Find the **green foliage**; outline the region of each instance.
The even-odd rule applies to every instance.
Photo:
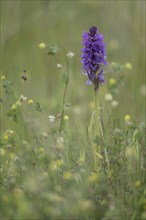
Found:
[[[49,50],[48,55],[55,55],[58,51],[60,47],[56,44],[53,44],[49,46]]]
[[[100,220],[109,219],[144,220],[146,216],[145,157],[146,153],[145,146],[145,130],[143,100],[145,92],[141,87],[143,80],[144,65],[143,58],[143,21],[144,10],[143,3],[126,1],[117,3],[111,1],[108,5],[105,1],[70,2],[66,1],[25,1],[15,2],[2,1],[2,43],[1,96],[0,100],[1,114],[1,127],[0,150],[1,163],[0,170],[1,204],[1,219],[71,219]],[[106,83],[100,90],[97,96],[99,107],[99,132],[95,132],[95,125],[94,108],[92,87],[85,86],[85,81],[81,74],[80,56],[81,38],[82,31],[88,29],[91,24],[96,25],[105,33],[105,40],[107,44],[108,64],[107,71],[105,75]],[[29,79],[24,83],[21,78],[21,73],[24,68],[29,70],[24,72]],[[72,58],[65,55],[71,50],[76,54]],[[55,67],[61,62],[60,69]],[[57,45],[66,45],[64,49]],[[49,44],[39,43],[43,40]],[[97,25],[95,20],[100,20]],[[12,20],[10,14],[14,14]],[[105,20],[105,14],[109,19]]]

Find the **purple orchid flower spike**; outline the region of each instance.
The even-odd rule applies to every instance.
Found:
[[[105,82],[103,74],[103,66],[107,64],[106,57],[106,44],[107,43],[103,42],[103,35],[99,33],[97,27],[94,26],[90,28],[89,32],[84,32],[82,38],[83,36],[82,44],[84,47],[85,48],[81,49],[83,53],[82,54],[81,56],[82,58],[81,62],[83,63],[83,70],[88,77],[87,85],[93,84],[94,85],[94,89],[96,90]]]

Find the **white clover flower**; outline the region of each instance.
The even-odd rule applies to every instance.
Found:
[[[112,107],[115,108],[120,104],[115,100],[114,99],[111,103]]]
[[[57,139],[57,143],[60,144],[62,144],[64,141],[63,137],[58,137]]]
[[[57,64],[57,68],[60,69],[62,69],[63,65],[61,64]]]
[[[20,97],[20,102],[25,102],[27,99],[28,98],[22,95]]]
[[[106,93],[108,94],[105,94],[105,100],[108,101],[112,101],[113,99],[112,95],[110,93]]]
[[[70,51],[66,54],[68,56],[66,57],[73,58],[74,57],[74,53]]]
[[[18,155],[17,157],[16,155],[14,158],[14,161],[18,161],[19,159]]]
[[[54,115],[50,115],[49,117],[49,121],[52,122],[54,122],[55,118],[55,116]]]

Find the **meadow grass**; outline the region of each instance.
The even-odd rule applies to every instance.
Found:
[[[142,23],[144,12],[142,3],[128,1],[127,3],[112,1],[108,3],[100,1],[96,2],[68,1],[52,2],[36,1],[38,2],[14,1],[15,8],[11,2],[7,1],[2,3],[2,36],[1,45],[2,49],[1,68],[1,146],[0,150],[1,162],[0,174],[1,182],[1,219],[57,219],[124,220],[144,220],[146,216],[146,188],[145,159],[146,153],[145,146],[144,99],[145,95],[144,72],[144,28]],[[108,62],[106,77],[106,84],[101,87],[95,98],[97,102],[94,109],[94,89],[85,85],[85,76],[82,76],[80,60],[81,34],[83,29],[87,29],[95,22],[96,13],[101,20],[99,26],[106,35]],[[109,20],[105,23],[101,10],[104,11]],[[12,21],[6,16],[9,12],[14,13]],[[108,33],[109,27],[113,21],[112,30]],[[127,22],[123,28],[122,18]],[[49,24],[48,33],[46,30],[47,24]],[[120,11],[122,7],[125,17]],[[135,49],[130,47],[138,44]],[[87,15],[92,9],[92,15]],[[85,15],[89,18],[84,21]],[[80,16],[81,23],[77,22]],[[12,22],[13,28],[8,23]],[[120,34],[120,29],[125,32]]]

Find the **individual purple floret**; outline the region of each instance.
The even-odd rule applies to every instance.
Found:
[[[89,32],[84,32],[82,37],[83,37],[82,44],[84,47],[84,48],[80,50],[84,53],[81,55],[82,59],[81,61],[83,64],[83,71],[88,77],[87,85],[88,84],[94,84],[94,89],[96,90],[105,82],[103,74],[103,66],[107,64],[106,59],[106,44],[107,43],[103,42],[103,35],[99,33],[97,27],[94,26],[90,28]]]

